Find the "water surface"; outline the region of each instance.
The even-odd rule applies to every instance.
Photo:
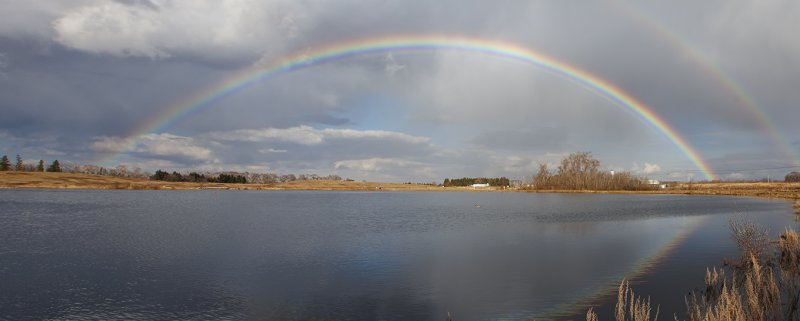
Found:
[[[705,266],[720,266],[723,258],[737,255],[727,227],[728,218],[745,214],[777,234],[785,226],[796,227],[788,202],[745,198],[699,196],[490,193],[428,193],[276,191],[122,191],[0,190],[0,317],[11,319],[250,319],[277,320],[443,320],[449,311],[459,320],[486,320],[569,319],[582,315],[590,304],[609,314],[615,286],[623,278],[633,279],[636,290],[661,304],[663,318],[683,310],[683,294],[701,285]]]

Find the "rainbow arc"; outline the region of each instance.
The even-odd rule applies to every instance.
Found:
[[[213,105],[213,103],[241,91],[269,78],[318,65],[349,58],[383,53],[417,51],[462,51],[499,57],[531,65],[567,79],[601,96],[619,107],[636,115],[643,121],[651,125],[677,147],[697,168],[709,181],[718,178],[700,155],[681,135],[651,108],[610,82],[588,72],[540,52],[513,44],[478,38],[427,35],[415,36],[405,35],[390,37],[371,38],[339,43],[286,56],[272,62],[259,64],[245,68],[220,81],[166,107],[157,115],[137,128],[129,137],[128,142],[106,161],[113,159],[127,151],[134,150],[142,136],[149,133],[162,132],[177,122]]]

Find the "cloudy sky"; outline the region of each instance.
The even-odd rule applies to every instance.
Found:
[[[539,163],[555,164],[563,155],[577,151],[592,151],[606,169],[625,170],[662,179],[704,178],[683,152],[652,125],[585,87],[536,67],[482,54],[442,50],[384,52],[320,64],[261,81],[148,133],[136,132],[169,107],[244,69],[329,45],[358,39],[404,35],[445,35],[481,38],[536,50],[608,81],[650,107],[690,143],[722,178],[781,177],[800,163],[800,36],[800,3],[792,0],[628,1],[426,1],[168,0],[27,0],[0,0],[0,153],[38,159],[137,166],[147,169],[226,169],[263,172],[337,174],[358,179],[390,181],[436,181],[455,176],[531,176]]]

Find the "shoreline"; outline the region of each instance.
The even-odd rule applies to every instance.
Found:
[[[612,191],[598,190],[536,190],[512,188],[493,188],[445,187],[429,185],[356,181],[295,181],[282,183],[264,184],[203,183],[183,182],[173,182],[70,173],[28,172],[0,172],[0,189],[76,189],[99,190],[309,190],[332,191],[396,191],[419,192],[508,192],[586,194],[650,194],[744,196],[764,198],[795,200],[800,199],[800,183],[770,182],[772,183],[745,182],[682,183],[673,188],[665,189],[636,191],[616,190]]]

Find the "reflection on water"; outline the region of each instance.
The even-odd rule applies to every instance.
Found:
[[[790,205],[784,202],[741,198],[662,195],[592,195],[489,193],[366,193],[344,192],[149,191],[10,191],[0,191],[0,316],[8,318],[127,319],[440,320],[451,311],[457,320],[568,318],[583,314],[589,305],[599,306],[601,317],[608,319],[616,285],[622,277],[633,279],[636,291],[661,304],[663,316],[683,310],[683,294],[701,284],[705,266],[719,265],[723,257],[735,255],[735,246],[728,236],[727,218],[739,214],[751,215],[775,233],[792,224]]]

